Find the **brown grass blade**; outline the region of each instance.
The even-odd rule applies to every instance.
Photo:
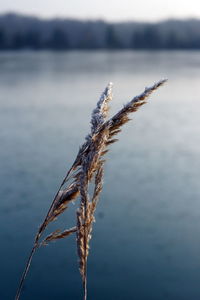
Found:
[[[69,236],[70,235],[76,232],[77,231],[77,227],[73,227],[71,228],[66,230],[62,232],[59,229],[53,232],[44,239],[40,244],[40,246],[46,246],[49,242],[54,241],[60,239],[62,239]]]

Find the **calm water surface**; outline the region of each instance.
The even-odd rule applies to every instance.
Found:
[[[1,260],[0,299],[5,300],[13,299],[25,262],[32,244],[34,235],[45,214],[62,179],[73,160],[89,129],[90,112],[94,107],[101,92],[109,81],[114,82],[114,98],[111,111],[113,113],[145,87],[166,76],[169,80],[168,84],[153,95],[148,104],[133,116],[134,120],[124,127],[119,142],[112,147],[108,157],[105,173],[104,188],[96,215],[88,265],[88,300],[166,300],[200,300],[200,117],[200,52],[67,52],[60,53],[42,52],[34,53],[30,52],[10,53],[0,53],[0,183],[0,218]],[[23,291],[22,300],[67,300],[75,300],[82,299],[81,281],[77,266],[77,259],[74,237],[40,248],[35,257]],[[50,226],[49,231],[74,225],[74,215],[76,207],[72,205],[68,211],[56,222]]]

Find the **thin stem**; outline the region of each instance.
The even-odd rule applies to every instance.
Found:
[[[34,254],[37,248],[38,248],[38,244],[36,242],[34,246],[35,247],[33,247],[28,259],[26,266],[21,278],[19,287],[17,291],[17,293],[15,299],[16,300],[17,300],[21,297],[20,296],[23,286],[26,276],[30,267],[31,262]]]
[[[87,300],[87,278],[85,275],[85,279],[83,283],[84,293],[84,300]],[[85,266],[85,270],[86,270],[87,266]],[[85,272],[86,272],[87,271],[85,271]]]
[[[85,224],[84,229],[84,249],[85,253],[84,268],[84,283],[83,281],[84,289],[84,300],[87,300],[87,256],[88,232],[88,224],[87,226],[88,220],[88,193],[87,195],[88,189],[85,191],[83,188],[84,196],[84,220]],[[87,184],[86,185],[87,187]]]

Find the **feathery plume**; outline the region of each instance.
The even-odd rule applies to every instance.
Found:
[[[46,216],[35,237],[34,245],[32,249],[23,273],[15,299],[18,300],[20,297],[21,291],[34,254],[37,248],[50,242],[55,240],[64,238],[76,232],[77,250],[79,258],[79,268],[82,279],[84,291],[84,300],[87,300],[87,261],[89,250],[89,242],[91,238],[92,226],[95,219],[94,215],[99,198],[103,185],[103,168],[105,161],[102,157],[109,151],[108,146],[118,140],[114,137],[121,131],[121,127],[130,120],[129,114],[137,111],[145,103],[150,94],[164,84],[167,80],[161,80],[150,87],[145,89],[143,93],[135,97],[121,109],[121,110],[108,120],[107,120],[109,108],[108,105],[112,98],[112,83],[109,83],[100,98],[95,109],[93,110],[91,118],[91,133],[85,137],[85,142],[81,147],[74,162],[62,182],[57,192]],[[42,235],[49,223],[53,221],[62,213],[67,209],[68,205],[71,201],[76,200],[80,195],[80,205],[77,211],[76,218],[76,226],[63,231],[57,230],[52,233],[40,242]],[[94,189],[91,197],[89,194],[89,185],[94,178]],[[68,183],[70,179],[72,183]]]

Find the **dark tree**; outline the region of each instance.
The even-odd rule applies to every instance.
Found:
[[[69,48],[69,44],[68,39],[66,33],[62,30],[58,28],[56,28],[52,33],[52,34],[48,42],[47,43],[47,47],[54,50],[64,50]]]
[[[166,42],[166,48],[171,49],[175,49],[179,48],[179,42],[177,38],[177,34],[176,36],[175,32],[171,31],[168,36]]]
[[[145,46],[144,36],[143,31],[139,31],[139,30],[135,32],[134,31],[132,42],[132,47],[135,49],[143,49]]]
[[[0,50],[2,50],[6,48],[6,37],[5,33],[3,29],[0,29]]]
[[[26,43],[25,41],[25,37],[22,33],[18,32],[16,32],[13,37],[11,45],[11,48],[17,50],[24,48],[25,48]]]
[[[31,30],[26,33],[25,42],[26,47],[32,49],[40,49],[42,45],[41,44],[40,33],[37,31],[36,31]]]
[[[154,25],[148,25],[145,29],[137,31],[133,34],[133,39],[132,44],[133,48],[138,49],[158,49],[162,48],[162,39],[157,29]]]
[[[113,26],[112,25],[108,25],[107,28],[106,32],[105,41],[106,48],[113,49],[118,49],[122,48],[122,44],[118,38],[115,31]]]
[[[78,48],[83,49],[97,49],[98,47],[96,38],[94,34],[91,30],[90,31],[89,29],[84,32],[79,44],[78,43]]]

